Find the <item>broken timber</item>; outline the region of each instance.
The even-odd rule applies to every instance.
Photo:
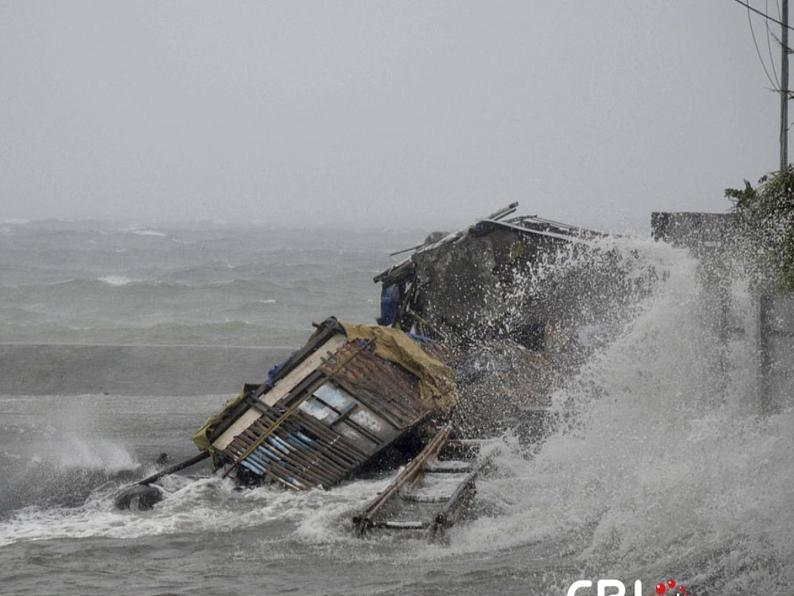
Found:
[[[488,459],[477,459],[479,442],[462,442],[450,440],[450,427],[446,426],[436,434],[419,455],[409,462],[375,498],[353,520],[356,535],[361,537],[375,530],[387,530],[422,532],[430,540],[438,539],[451,527],[473,498],[476,491],[475,480]],[[455,455],[459,459],[446,459]]]
[[[506,335],[530,349],[537,349],[542,340],[540,329],[550,322],[551,315],[537,308],[540,298],[533,297],[536,275],[542,268],[590,249],[593,239],[604,236],[599,232],[534,216],[511,216],[519,204],[514,203],[454,233],[436,232],[428,236],[426,242],[392,254],[412,253],[374,277],[374,281],[381,284],[381,314],[377,321],[383,325],[392,325],[453,344],[457,341],[471,342]],[[524,304],[515,304],[519,295],[528,301]]]
[[[352,475],[387,447],[413,430],[433,412],[440,413],[456,399],[449,369],[401,331],[340,323],[332,318],[324,322],[306,344],[260,387],[247,385],[239,397],[210,419],[193,437],[197,445],[211,454],[214,465],[240,484],[277,483],[291,489],[329,488]]]

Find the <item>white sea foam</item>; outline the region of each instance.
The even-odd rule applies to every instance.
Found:
[[[206,531],[240,529],[261,525],[276,521],[299,521],[315,511],[325,511],[325,498],[329,493],[314,491],[298,494],[288,491],[264,488],[236,492],[232,481],[214,477],[195,480],[178,477],[165,478],[162,486],[167,496],[149,512],[119,511],[113,506],[113,494],[105,490],[96,492],[82,506],[74,508],[63,507],[51,508],[29,507],[15,512],[11,518],[0,522],[0,546],[23,541],[46,540],[60,538],[80,538],[97,537],[128,538],[184,532],[201,533]]]
[[[746,330],[722,347],[710,320],[713,314],[702,298],[695,259],[663,244],[623,240],[615,248],[659,269],[656,287],[618,338],[596,353],[578,375],[554,395],[555,408],[567,423],[532,455],[511,436],[504,437],[496,474],[478,482],[478,495],[495,513],[453,529],[449,547],[431,547],[414,542],[389,549],[389,558],[492,560],[537,544],[537,552],[573,559],[578,574],[553,579],[554,585],[568,585],[582,573],[591,578],[618,577],[629,583],[639,577],[647,587],[662,577],[674,576],[704,589],[692,593],[785,594],[794,580],[794,435],[794,409],[763,418],[756,415],[755,361],[752,310],[749,294],[739,279],[734,285],[735,316]],[[286,521],[294,525],[295,538],[318,549],[328,544],[328,556],[348,557],[352,541],[349,524],[350,515],[382,487],[382,481],[359,481],[324,492],[293,493],[269,489],[235,492],[229,483],[216,478],[195,481],[177,477],[163,481],[168,497],[148,513],[114,511],[111,491],[99,491],[77,508],[26,508],[0,523],[0,544],[60,537],[106,536],[121,537],[248,528]],[[372,546],[356,550],[356,558],[381,556]]]
[[[746,332],[722,347],[698,284],[697,263],[683,252],[661,245],[628,242],[621,248],[635,250],[668,274],[621,337],[593,358],[574,381],[554,396],[557,411],[572,422],[570,426],[547,440],[538,454],[528,458],[519,448],[498,458],[501,475],[480,483],[479,494],[503,513],[457,529],[452,549],[458,552],[498,551],[540,542],[554,543],[569,537],[576,543],[581,566],[596,577],[640,578],[647,582],[672,575],[727,593],[777,593],[794,580],[794,462],[793,409],[765,419],[757,418],[752,311],[747,292],[738,283],[733,298]]]
[[[136,280],[126,277],[118,275],[110,275],[99,278],[99,280],[109,285],[114,286],[124,286],[135,282]]]
[[[167,235],[165,233],[153,230],[134,230],[130,233],[141,236],[166,237]]]
[[[134,227],[120,229],[119,231],[141,236],[163,237],[167,237],[167,234],[156,230],[148,229],[142,229]]]

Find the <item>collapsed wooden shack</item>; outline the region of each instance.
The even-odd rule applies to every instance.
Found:
[[[411,248],[409,257],[375,276],[374,281],[381,284],[381,314],[378,323],[412,331],[444,343],[452,354],[451,361],[461,381],[462,402],[456,419],[458,430],[471,438],[489,436],[511,428],[530,440],[537,440],[547,428],[547,407],[554,384],[572,369],[576,354],[575,335],[565,318],[576,318],[581,311],[579,286],[586,273],[566,266],[592,251],[592,240],[604,236],[599,232],[534,216],[511,216],[519,205],[515,203],[455,233],[432,233],[423,244]]]
[[[555,363],[551,355],[554,302],[535,291],[539,270],[582,249],[598,233],[532,216],[510,218],[516,203],[459,232],[434,236],[413,250],[413,255],[374,278],[383,284],[379,325],[357,325],[330,318],[320,324],[304,346],[268,372],[265,383],[244,385],[241,393],[207,421],[192,437],[202,454],[153,475],[119,496],[116,506],[129,507],[133,501],[150,506],[163,496],[151,485],[159,478],[210,456],[214,469],[245,487],[273,483],[292,490],[325,489],[366,470],[381,471],[403,464],[386,488],[355,516],[354,524],[359,536],[376,529],[417,531],[437,538],[473,500],[476,479],[486,459],[479,454],[480,441],[526,420],[537,430],[545,421],[532,419],[532,412],[543,413]],[[511,406],[506,424],[493,423]]]
[[[382,284],[379,324],[395,326],[451,343],[471,343],[493,338],[509,337],[531,350],[543,350],[549,320],[555,317],[548,304],[534,295],[533,288],[543,269],[553,266],[559,258],[586,247],[588,240],[602,235],[594,231],[533,216],[507,217],[516,211],[518,203],[513,204],[455,233],[434,233],[421,245],[411,248],[412,255],[374,277],[374,282]]]
[[[214,467],[244,486],[273,481],[291,489],[328,488],[351,476],[408,434],[417,432],[424,422],[443,417],[458,402],[452,371],[437,358],[442,349],[425,340],[413,339],[400,330],[369,325],[353,325],[330,318],[322,324],[302,348],[271,372],[267,381],[260,385],[246,385],[240,395],[207,421],[194,435],[196,446],[210,453]]]

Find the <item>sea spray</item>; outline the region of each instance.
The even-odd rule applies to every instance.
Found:
[[[461,342],[452,345],[457,349],[455,364],[464,397],[455,414],[455,422],[462,433],[470,437],[489,436],[509,428],[529,442],[535,443],[554,428],[554,423],[561,419],[549,405],[553,389],[563,386],[570,390],[571,378],[583,383],[586,379],[578,373],[581,367],[606,349],[642,309],[645,299],[653,293],[661,277],[670,275],[664,259],[643,257],[633,243],[607,236],[565,244],[527,263],[517,263],[504,280],[486,288],[488,308],[475,307],[470,314],[473,319]],[[646,251],[654,245],[646,244]]]
[[[480,496],[497,504],[500,515],[481,519],[458,531],[453,549],[498,551],[536,542],[565,543],[576,556],[585,578],[616,577],[628,582],[638,578],[649,584],[669,575],[688,579],[693,594],[725,593],[784,594],[794,579],[794,483],[794,438],[790,432],[794,414],[790,409],[768,418],[757,417],[751,298],[740,282],[733,283],[733,317],[743,322],[745,332],[721,342],[705,300],[697,261],[683,251],[661,244],[625,240],[614,243],[620,250],[638,252],[647,263],[663,273],[635,316],[614,341],[591,355],[578,374],[553,395],[554,407],[566,423],[530,458],[508,453],[498,461],[503,473],[479,485]],[[728,359],[723,368],[712,365],[720,357]]]
[[[111,499],[123,481],[100,483],[74,506],[23,503],[0,518],[0,556],[5,569],[23,568],[26,572],[4,584],[33,593],[45,589],[35,578],[79,580],[101,594],[108,577],[140,578],[142,567],[159,584],[219,593],[234,584],[242,589],[356,594],[383,593],[481,593],[563,595],[576,579],[616,578],[631,587],[638,578],[649,593],[658,581],[672,577],[690,587],[690,594],[788,594],[792,579],[794,512],[792,410],[765,417],[757,415],[752,297],[740,278],[732,283],[732,327],[743,328],[723,345],[712,321],[711,303],[703,298],[698,261],[664,244],[632,240],[603,240],[637,271],[657,270],[647,289],[615,305],[616,314],[588,324],[586,358],[551,396],[559,422],[556,430],[533,450],[513,431],[503,436],[495,473],[478,484],[481,518],[453,529],[449,546],[427,545],[396,538],[358,540],[351,534],[350,517],[384,485],[384,479],[355,481],[327,492],[291,493],[267,488],[239,492],[220,479],[175,477],[162,483],[169,496],[150,513],[115,512]],[[135,445],[136,457],[148,445],[153,458],[162,448],[175,455],[194,427],[199,403],[209,413],[221,400],[219,396],[188,398],[92,398],[106,414],[98,428]],[[65,397],[36,396],[3,427],[11,429],[16,419],[52,412]],[[17,435],[9,431],[3,449],[14,454],[13,465],[28,462]],[[58,573],[51,565],[58,556],[70,570]],[[81,584],[74,592],[92,592]],[[143,411],[147,424],[138,426]]]
[[[132,450],[122,441],[110,436],[104,428],[105,420],[100,414],[103,396],[85,396],[81,399],[60,397],[57,401],[41,396],[34,396],[39,406],[38,411],[11,424],[0,423],[0,429],[8,440],[7,446],[0,454],[0,468],[3,480],[0,484],[0,515],[20,507],[31,506],[75,506],[84,502],[97,487],[111,480],[131,477],[141,466]],[[6,418],[16,418],[14,410],[25,398],[3,398],[3,406],[6,410]]]

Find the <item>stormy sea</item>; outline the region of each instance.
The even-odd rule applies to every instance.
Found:
[[[627,312],[615,313],[620,326],[552,396],[552,407],[563,421],[539,444],[528,444],[510,430],[495,438],[500,446],[493,471],[479,481],[475,517],[451,529],[448,543],[432,544],[397,536],[353,537],[351,516],[388,481],[384,478],[352,481],[330,490],[290,493],[273,487],[239,491],[200,465],[162,481],[167,497],[150,511],[115,511],[112,497],[122,487],[152,471],[161,452],[174,461],[195,454],[190,434],[245,382],[262,382],[268,368],[302,343],[317,323],[330,316],[371,323],[378,313],[378,289],[371,277],[396,261],[388,253],[420,243],[429,229],[294,229],[213,223],[173,226],[52,221],[0,223],[0,594],[283,594],[517,594],[564,595],[575,579],[619,578],[631,590],[638,579],[648,595],[659,580],[674,578],[693,594],[793,594],[794,587],[794,410],[784,409],[761,417],[757,397],[753,299],[741,278],[732,285],[731,335],[721,339],[709,321],[710,304],[703,299],[698,262],[685,251],[643,238],[614,239],[611,247],[657,272],[652,289]]]

